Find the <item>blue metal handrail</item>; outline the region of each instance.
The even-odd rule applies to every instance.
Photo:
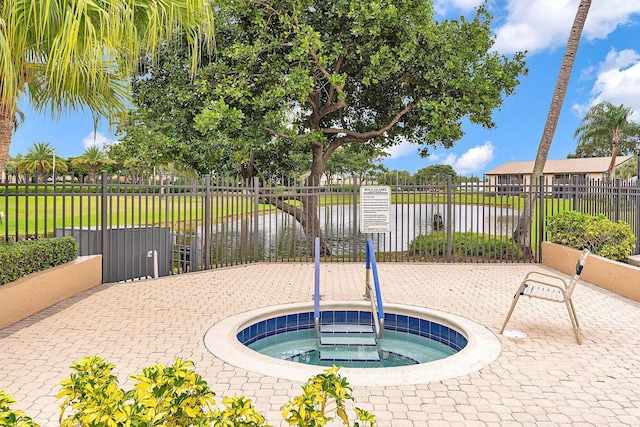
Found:
[[[314,323],[316,335],[319,333],[320,313],[319,303],[320,299],[320,241],[319,237],[315,237],[315,263],[314,286]]]
[[[366,250],[366,296],[369,297],[374,315],[374,322],[378,337],[382,337],[384,326],[384,311],[381,294],[373,244],[372,239],[367,237]],[[372,296],[370,282],[371,272],[373,272],[374,289],[374,293]]]

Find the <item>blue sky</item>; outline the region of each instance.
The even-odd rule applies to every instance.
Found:
[[[384,163],[391,170],[406,170],[414,174],[418,169],[434,164],[449,164],[460,174],[479,176],[505,162],[533,160],[536,154],[565,47],[579,0],[489,0],[486,5],[495,17],[494,30],[496,37],[495,50],[505,54],[526,50],[529,75],[522,78],[514,96],[507,97],[501,110],[493,113],[497,128],[486,130],[478,126],[465,125],[466,135],[450,150],[434,150],[427,159],[417,155],[418,146],[405,144],[394,147]],[[593,0],[583,34],[563,108],[548,159],[561,159],[575,151],[574,131],[590,106],[605,100],[617,105],[622,104],[633,109],[632,119],[640,123],[640,0]],[[26,115],[25,121],[13,136],[10,154],[25,153],[34,142],[50,142],[61,157],[79,156],[85,148],[95,143],[102,145],[116,140],[113,131],[106,123],[100,123],[97,134],[94,134],[92,118],[87,114],[70,112],[59,120],[54,121],[30,111],[25,105],[20,105]],[[436,0],[438,18],[468,15],[484,0]]]

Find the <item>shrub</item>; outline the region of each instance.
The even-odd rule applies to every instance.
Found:
[[[478,256],[502,259],[517,257],[521,255],[521,249],[517,243],[511,241],[505,236],[486,235],[482,234],[467,232],[454,232],[452,235],[452,250],[454,258],[465,258],[471,256]],[[424,256],[444,256],[448,253],[447,232],[431,232],[433,233],[420,235],[410,242],[409,250]]]
[[[290,425],[296,425],[301,427],[312,426],[324,426],[327,422],[334,421],[328,414],[328,408],[332,408],[345,425],[350,425],[345,408],[345,400],[354,400],[350,393],[352,389],[345,378],[341,377],[338,373],[339,368],[335,366],[313,377],[303,386],[304,393],[283,406],[283,416]],[[374,416],[366,411],[356,407],[355,411],[359,421],[354,423],[355,427],[364,426],[374,426],[376,422]]]
[[[635,237],[629,225],[622,221],[615,222],[600,214],[594,216],[574,211],[565,211],[547,218],[547,241],[579,249],[585,248],[598,255],[617,261],[626,262],[635,245]]]
[[[61,407],[61,427],[138,426],[174,425],[179,426],[210,426],[213,419],[212,407],[214,394],[202,378],[190,369],[192,362],[184,362],[179,358],[171,367],[156,365],[144,369],[142,374],[131,376],[136,382],[133,390],[125,391],[119,388],[117,379],[111,372],[115,366],[96,356],[91,356],[73,364],[72,369],[77,371],[61,382],[62,388],[56,397],[65,399]],[[74,412],[63,418],[68,409]]]
[[[73,237],[68,236],[60,238],[45,238],[37,240],[28,240],[16,242],[11,242],[0,244],[0,285],[11,282],[31,273],[44,270],[74,260],[77,256],[78,245]]]
[[[72,368],[75,372],[62,382],[57,398],[64,398],[61,408],[60,421],[62,427],[122,427],[129,426],[144,427],[167,426],[218,427],[266,427],[264,416],[256,412],[251,401],[243,396],[224,397],[222,410],[215,408],[214,393],[200,375],[191,369],[194,363],[178,358],[173,365],[168,367],[158,364],[144,369],[142,374],[130,377],[137,382],[131,391],[122,390],[118,385],[118,379],[111,373],[114,366],[97,356],[91,356],[73,364]],[[351,389],[346,379],[337,374],[340,368],[335,366],[312,378],[303,386],[303,394],[282,407],[284,420],[289,424],[304,427],[321,427],[333,420],[333,411],[349,427],[349,421],[345,408],[345,401],[352,400]],[[23,427],[40,427],[20,411],[12,411],[7,407],[14,403],[11,396],[0,390],[0,426]],[[354,422],[353,427],[373,427],[376,423],[374,415],[355,407],[358,420]]]
[[[0,390],[0,426],[23,427],[40,427],[39,424],[35,423],[31,418],[25,415],[23,411],[10,409],[10,406],[15,403],[12,397],[7,394],[4,390]]]

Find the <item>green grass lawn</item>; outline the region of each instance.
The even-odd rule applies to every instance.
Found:
[[[4,212],[3,222],[0,226],[0,236],[10,235],[33,236],[51,235],[55,228],[84,228],[101,226],[102,197],[98,195],[52,196],[19,196],[0,196],[0,212]],[[176,196],[170,197],[159,195],[138,196],[134,195],[108,196],[106,201],[110,215],[107,219],[107,226],[114,227],[149,225],[173,225],[181,222],[181,228],[190,227],[202,222],[204,215],[204,196]],[[252,211],[253,205],[236,198],[212,197],[211,202],[212,218],[221,218]]]

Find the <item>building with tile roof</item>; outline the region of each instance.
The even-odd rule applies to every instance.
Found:
[[[563,183],[570,182],[576,177],[581,180],[588,180],[592,179],[601,180],[606,178],[606,173],[612,157],[596,157],[594,158],[576,158],[557,160],[547,160],[543,171],[545,178],[552,180],[557,183]],[[485,173],[490,185],[529,185],[534,165],[534,161],[522,161],[520,162],[508,162]],[[615,164],[616,168],[633,158],[632,156],[617,156]]]
[[[547,160],[543,170],[545,182],[552,185],[554,194],[563,194],[563,188],[577,180],[581,182],[587,182],[593,180],[605,180],[607,170],[611,161],[611,157],[597,157],[593,158],[576,158],[557,160]],[[523,161],[521,162],[508,162],[486,173],[486,182],[497,194],[508,195],[525,193],[525,188],[529,185],[535,161]],[[633,158],[632,156],[617,156],[615,163],[616,168]]]

